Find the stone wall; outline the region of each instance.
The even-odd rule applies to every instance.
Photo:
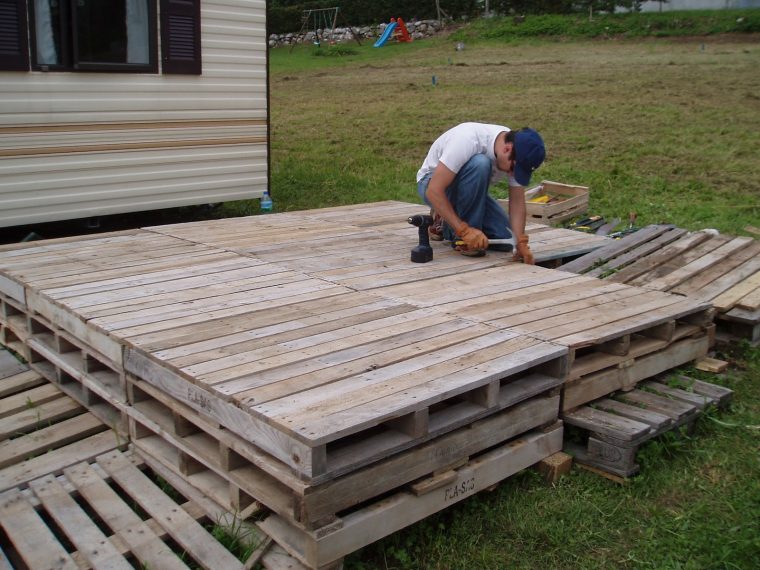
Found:
[[[317,37],[321,43],[342,43],[354,41],[354,32],[362,40],[372,41],[381,36],[388,23],[382,23],[376,26],[362,26],[350,28],[344,27],[331,30],[318,29],[316,35],[313,29],[303,33],[271,34],[268,42],[270,48],[290,45],[294,43],[314,44]],[[443,24],[437,20],[420,20],[422,21],[404,22],[413,40],[423,39],[435,35],[443,29]]]

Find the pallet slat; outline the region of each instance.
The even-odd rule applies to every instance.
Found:
[[[0,495],[0,524],[14,546],[21,554],[25,563],[31,568],[54,568],[64,570],[77,570],[78,566],[69,555],[34,509],[26,502],[20,492],[14,489]]]

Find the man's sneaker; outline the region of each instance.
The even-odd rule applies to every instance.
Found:
[[[443,241],[444,238],[443,233],[443,226],[444,222],[442,217],[431,210],[431,215],[433,218],[433,224],[428,227],[428,231],[429,239],[433,241]]]

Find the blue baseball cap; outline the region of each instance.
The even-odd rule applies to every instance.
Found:
[[[516,132],[514,145],[515,155],[514,179],[522,186],[527,186],[530,182],[532,173],[543,163],[546,153],[544,143],[539,133],[532,129],[528,128],[523,128]]]

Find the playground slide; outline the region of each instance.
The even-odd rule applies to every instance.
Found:
[[[392,22],[385,28],[384,32],[379,39],[375,42],[374,47],[382,47],[388,40],[392,35],[397,26],[397,22]]]

